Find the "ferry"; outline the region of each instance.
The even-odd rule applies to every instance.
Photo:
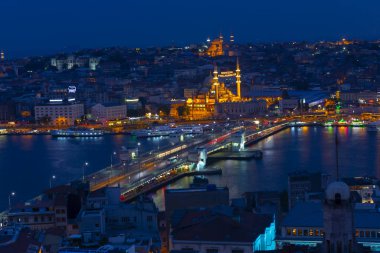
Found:
[[[336,123],[332,120],[328,120],[330,121],[326,121],[324,124],[324,126],[332,126]]]
[[[85,129],[73,128],[68,128],[70,129],[58,130],[52,130],[50,133],[52,137],[99,137],[104,135],[104,131],[100,130],[89,129],[83,128]]]
[[[139,138],[149,137],[153,137],[168,136],[177,133],[178,130],[169,126],[158,126],[152,129],[145,129],[132,131],[131,134],[134,135]]]
[[[360,127],[364,126],[364,125],[363,121],[361,121],[357,119],[354,119],[352,120],[350,125],[354,127]]]
[[[203,132],[203,127],[201,126],[181,126],[175,127],[164,125],[166,126],[157,126],[151,129],[145,129],[133,131],[132,130],[131,134],[141,138],[146,137],[151,137],[170,136],[175,136],[183,134],[202,134]]]
[[[201,126],[178,126],[180,127],[176,127],[180,129],[180,133],[181,132],[184,134],[203,134],[203,127]]]
[[[347,124],[347,121],[342,118],[342,120],[341,118],[338,122],[338,126],[347,126],[348,122]]]

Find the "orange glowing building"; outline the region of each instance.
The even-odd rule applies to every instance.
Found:
[[[224,55],[223,42],[223,36],[221,35],[217,38],[210,42],[210,44],[207,50],[206,51],[201,53],[202,56],[206,56],[205,55],[212,57],[222,56]],[[208,40],[209,42],[209,39]]]
[[[216,65],[214,69],[213,76],[211,86],[208,91],[204,93],[200,93],[192,98],[187,98],[186,104],[189,110],[189,114],[192,119],[196,119],[209,118],[213,117],[217,112],[216,108],[218,104],[237,103],[245,103],[253,101],[251,98],[243,98],[241,95],[241,79],[239,62],[237,62],[237,67],[235,72],[231,71],[219,73]],[[236,95],[223,83],[219,81],[219,76],[224,76],[227,75],[236,76]]]

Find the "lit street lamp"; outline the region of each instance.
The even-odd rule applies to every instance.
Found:
[[[113,164],[113,156],[114,156],[118,153],[114,152],[111,154],[110,160],[111,160],[110,168],[109,179],[110,180],[112,176]]]
[[[140,149],[141,143],[139,142],[136,144],[138,145],[137,148],[137,157],[139,157],[140,156],[139,151],[140,153]]]
[[[49,187],[52,188],[52,180],[55,180],[56,178],[55,174],[54,176],[53,174],[49,179]]]
[[[86,161],[82,167],[82,180],[84,183],[85,179],[85,168],[88,167],[89,163],[88,165],[88,161],[87,163]]]
[[[10,210],[11,208],[11,197],[14,197],[15,196],[15,192],[11,192],[8,197],[9,207]]]
[[[141,162],[142,161],[138,160],[138,168],[139,178],[140,180],[141,166]],[[138,145],[137,150],[137,154],[139,158],[139,152],[140,152],[139,148],[141,145],[141,143],[139,142],[136,144]],[[159,147],[158,145],[158,150],[159,148]],[[158,144],[159,145],[159,141]]]
[[[116,152],[114,152],[111,154],[110,161],[111,159],[111,163],[110,166],[112,170],[113,164],[113,156],[117,155],[116,154]]]

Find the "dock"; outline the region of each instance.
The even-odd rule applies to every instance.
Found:
[[[263,154],[261,150],[252,150],[248,151],[225,151],[216,153],[209,155],[207,159],[211,162],[217,160],[246,160],[257,159],[261,159]]]

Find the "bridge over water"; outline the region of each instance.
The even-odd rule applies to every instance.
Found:
[[[288,123],[285,123],[258,130],[252,127],[239,127],[217,133],[205,134],[195,137],[193,140],[167,148],[158,152],[145,154],[141,156],[138,160],[127,164],[119,164],[109,167],[87,176],[85,179],[89,181],[90,185],[90,190],[94,191],[109,185],[121,184],[122,191],[121,200],[128,201],[143,193],[155,188],[159,185],[165,184],[179,177],[190,174],[203,172],[208,173],[205,169],[207,161],[207,155],[223,150],[230,149],[237,151],[244,150],[244,147],[267,137],[288,127]],[[175,157],[174,161],[168,161],[168,157]]]

